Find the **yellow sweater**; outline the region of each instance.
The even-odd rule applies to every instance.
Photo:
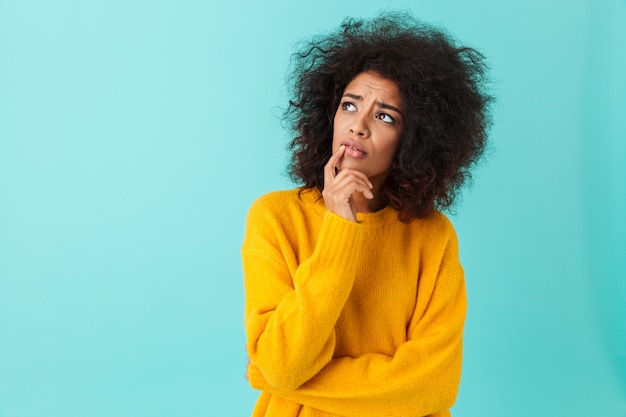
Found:
[[[252,417],[332,416],[381,417],[448,416],[457,394],[461,371],[462,337],[466,306],[463,270],[459,262],[456,235],[448,219],[438,211],[427,218],[405,224],[397,221],[397,212],[389,207],[375,213],[358,214],[358,224],[326,211],[319,190],[304,191],[298,198],[298,190],[273,192],[260,198],[250,208],[242,251],[246,297],[245,314],[250,384],[262,391]]]

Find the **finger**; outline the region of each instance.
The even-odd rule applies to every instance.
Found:
[[[361,191],[364,196],[365,197],[370,200],[374,198],[374,196],[372,190],[368,188],[368,189]]]
[[[373,185],[367,176],[363,173],[357,170],[351,169],[345,169],[339,172],[335,178],[338,182],[343,178],[355,177],[359,180],[363,182],[369,189],[373,189]]]
[[[357,185],[355,188],[355,192],[359,192],[363,194],[363,196],[370,200],[374,198],[372,190],[368,187],[360,186]]]
[[[371,189],[371,184],[367,178],[367,177],[360,173],[353,171],[354,172],[347,173],[343,172],[338,175],[332,185],[326,190],[328,194],[334,194],[340,196],[341,200],[347,201],[349,196],[350,196],[355,192],[361,192],[366,198],[371,199],[374,197]]]
[[[340,161],[344,154],[345,150],[345,145],[341,145],[339,149],[333,154],[325,166],[324,170],[325,178],[335,178],[335,171]]]
[[[327,163],[325,167],[326,173],[330,175],[329,178],[334,178],[336,171],[336,169],[344,155],[345,151],[345,145],[341,145],[339,149],[333,154]]]
[[[351,193],[355,191],[364,192],[362,191],[371,190],[368,180],[354,175],[346,175],[344,176],[337,176],[331,187],[330,186],[328,190],[332,192],[339,192],[343,190],[347,190]]]
[[[245,379],[249,381],[249,367],[251,363],[250,357],[247,354],[247,359],[246,370],[244,375]]]

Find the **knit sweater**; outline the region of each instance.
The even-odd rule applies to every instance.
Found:
[[[441,212],[407,223],[400,222],[394,209],[387,207],[375,213],[358,213],[356,223],[326,211],[319,190],[291,190],[270,193],[258,199],[249,210],[242,252],[245,292],[245,322],[249,359],[248,375],[251,386],[262,391],[252,417],[319,417],[448,416],[457,394],[461,371],[462,336],[466,307],[464,276],[459,262],[456,235],[450,221]]]

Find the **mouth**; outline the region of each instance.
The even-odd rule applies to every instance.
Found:
[[[348,140],[345,140],[341,142],[341,144],[346,146],[346,152],[352,156],[356,156],[363,157],[368,154],[367,153],[361,145],[356,142]]]

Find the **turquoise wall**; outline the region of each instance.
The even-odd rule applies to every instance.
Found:
[[[244,380],[243,288],[239,253],[248,205],[261,193],[291,186],[284,173],[287,136],[278,119],[285,102],[285,75],[293,45],[309,35],[336,27],[346,15],[370,17],[382,8],[408,9],[421,18],[443,26],[490,57],[497,104],[494,109],[493,150],[452,218],[458,230],[470,297],[463,378],[455,417],[626,416],[626,4],[625,0],[433,1],[315,1],[156,1],[0,0],[0,417],[248,416],[257,395]]]

